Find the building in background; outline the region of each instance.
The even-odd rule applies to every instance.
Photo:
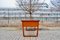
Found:
[[[41,24],[45,26],[50,26],[50,23],[51,25],[55,25],[55,26],[57,25],[57,26],[60,26],[59,24],[60,24],[60,10],[59,9],[60,7],[53,7],[53,6],[56,6],[52,4],[53,3],[53,1],[55,1],[55,0],[51,1],[52,2],[51,5],[53,5],[52,7],[49,7],[49,4],[48,3],[41,3],[41,4],[40,3],[38,7],[40,8],[37,10],[37,12],[35,12],[32,14],[32,18],[34,20],[35,19],[35,20],[40,20],[40,22],[42,22]],[[0,25],[10,25],[10,24],[12,25],[15,24],[15,27],[16,25],[18,26],[20,21],[21,22],[22,19],[26,20],[25,19],[29,19],[29,16],[31,15],[27,14],[26,13],[22,11],[22,9],[19,8],[0,8]],[[57,4],[56,4],[57,5]],[[26,18],[25,18],[26,17]]]

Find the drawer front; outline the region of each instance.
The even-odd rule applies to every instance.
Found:
[[[22,22],[22,26],[26,27],[30,26],[28,27],[35,27],[39,25],[39,22]]]

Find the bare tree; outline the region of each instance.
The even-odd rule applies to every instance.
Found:
[[[32,13],[33,13],[39,9],[39,5],[38,7],[39,2],[38,1],[40,0],[16,0],[17,4],[19,7],[19,8],[23,8],[21,9],[26,13],[30,14],[30,19],[32,19]]]

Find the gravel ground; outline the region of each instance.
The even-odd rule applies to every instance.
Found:
[[[23,36],[22,33],[23,35],[22,30],[12,30],[8,29],[10,30],[5,29],[1,29],[0,27],[0,40],[60,40],[60,30],[40,30],[38,36],[39,37],[23,37]]]

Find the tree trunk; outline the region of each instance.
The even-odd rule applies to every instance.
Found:
[[[32,18],[32,13],[30,11],[30,21]]]

